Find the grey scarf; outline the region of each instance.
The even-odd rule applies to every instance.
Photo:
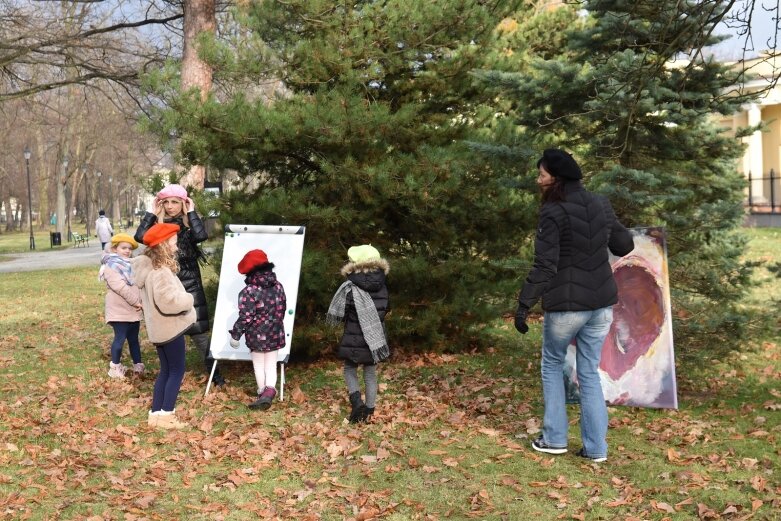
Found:
[[[375,364],[389,358],[390,353],[383,325],[380,320],[372,298],[369,294],[348,280],[339,287],[330,303],[326,319],[329,324],[338,324],[343,322],[346,304],[346,297],[348,292],[352,292],[354,302],[359,322],[364,338],[370,350]]]

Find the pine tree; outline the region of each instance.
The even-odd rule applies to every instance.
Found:
[[[529,216],[516,210],[524,207],[488,162],[465,143],[493,113],[491,97],[469,72],[484,66],[485,50],[494,44],[497,24],[516,7],[517,2],[464,0],[425,2],[406,0],[335,2],[331,0],[292,0],[285,2],[253,2],[243,10],[241,38],[231,45],[204,42],[203,51],[219,82],[245,86],[219,100],[213,95],[205,104],[188,97],[171,98],[172,109],[161,113],[150,124],[163,137],[174,131],[183,157],[192,162],[237,170],[243,179],[242,189],[229,192],[221,218],[224,222],[307,225],[307,232],[297,315],[297,346],[313,350],[332,347],[322,343],[322,318],[333,292],[341,282],[338,272],[350,245],[372,243],[391,263],[390,287],[393,312],[387,323],[394,343],[414,349],[455,349],[477,339],[483,324],[511,308],[518,278],[503,261],[513,258],[523,229],[531,227]],[[274,81],[282,85],[270,101],[260,86]]]
[[[507,144],[509,135],[517,142],[570,149],[583,164],[587,186],[609,196],[622,220],[630,226],[664,226],[667,230],[670,273],[677,340],[712,342],[717,338],[727,342],[739,340],[742,318],[734,309],[748,282],[749,268],[739,260],[746,242],[737,230],[742,220],[743,178],[736,172],[736,161],[742,152],[739,142],[712,125],[711,114],[731,114],[750,98],[736,89],[743,77],[707,56],[707,46],[719,41],[711,32],[732,2],[704,2],[596,0],[585,3],[588,14],[576,19],[571,11],[569,27],[558,33],[565,13],[544,13],[517,29],[521,32],[530,25],[548,24],[561,45],[555,54],[538,52],[529,45],[520,45],[517,59],[496,60],[495,69],[479,76],[505,96],[503,123],[497,123],[497,143]]]

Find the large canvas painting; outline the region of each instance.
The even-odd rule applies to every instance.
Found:
[[[603,347],[600,369],[602,385],[606,401],[612,405],[623,405],[654,408],[677,408],[677,397],[667,257],[664,228],[631,228],[636,248],[626,257],[610,259],[618,288],[618,302],[614,308],[614,320]],[[564,377],[568,392],[568,401],[578,402],[577,379],[575,371],[575,344],[569,346]]]

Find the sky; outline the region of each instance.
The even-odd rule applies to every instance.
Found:
[[[779,9],[777,0],[755,0],[754,10],[751,16],[751,39],[746,45],[746,35],[739,34],[740,29],[736,27],[737,23],[733,21],[728,24],[722,23],[717,32],[724,34],[731,35],[731,38],[711,48],[717,58],[724,60],[735,60],[756,57],[758,53],[776,46],[781,47],[781,41],[776,44],[777,39],[781,40],[781,34],[778,27]],[[745,0],[737,3],[736,8],[733,12],[733,16],[739,16],[749,4],[749,0]],[[744,47],[746,47],[746,55],[743,57]]]

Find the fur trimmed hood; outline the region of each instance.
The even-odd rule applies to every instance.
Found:
[[[387,275],[390,270],[390,266],[386,259],[380,258],[358,263],[353,262],[349,262],[342,267],[340,271],[343,276],[346,277],[351,274],[356,273],[365,273],[377,270],[382,270]]]

